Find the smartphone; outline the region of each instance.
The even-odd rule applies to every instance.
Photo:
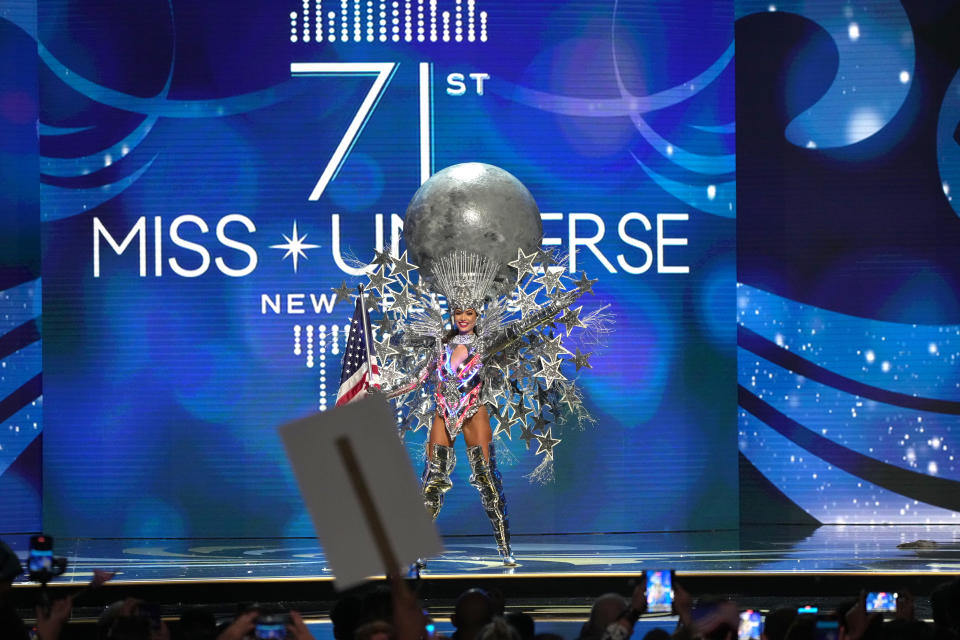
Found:
[[[28,572],[33,580],[34,574],[52,574],[53,570],[53,538],[46,535],[39,535],[30,537],[30,543],[28,555]]]
[[[839,636],[839,621],[832,617],[824,616],[818,616],[815,625],[815,631],[814,636],[815,640],[838,640]]]
[[[673,570],[644,571],[645,588],[647,607],[648,612],[655,613],[669,613],[673,611],[674,592],[673,588],[674,574]]]
[[[287,616],[283,615],[261,615],[256,619],[254,637],[258,640],[270,640],[285,639],[287,636],[286,626],[287,620]]]
[[[760,640],[762,631],[763,619],[760,612],[752,610],[747,610],[740,613],[740,618],[738,630],[738,640]]]
[[[866,597],[866,612],[895,612],[897,602],[898,594],[894,592],[869,592]]]

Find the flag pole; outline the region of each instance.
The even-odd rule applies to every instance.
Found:
[[[373,378],[373,369],[371,357],[371,346],[367,340],[372,336],[369,325],[367,311],[365,307],[364,296],[364,289],[362,284],[358,284],[359,298],[363,325],[364,343],[368,368],[367,385],[368,389]]]

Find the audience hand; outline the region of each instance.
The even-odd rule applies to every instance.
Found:
[[[841,630],[840,640],[860,640],[863,636],[873,620],[880,616],[880,614],[874,613],[868,615],[866,611],[866,592],[861,591],[857,602],[846,614],[845,618],[846,624],[846,628]]]
[[[307,628],[300,613],[291,609],[289,613],[290,621],[287,625],[288,638],[295,640],[314,640],[314,638]]]
[[[218,636],[217,640],[242,640],[255,629],[255,621],[260,612],[253,610],[241,614]]]
[[[901,591],[898,596],[897,600],[895,617],[898,619],[911,620],[915,619],[915,603],[913,595],[908,591]]]
[[[37,625],[37,631],[38,635],[41,640],[57,640],[64,625],[71,615],[73,601],[72,597],[68,597],[53,602],[47,612],[43,607],[36,607]]]

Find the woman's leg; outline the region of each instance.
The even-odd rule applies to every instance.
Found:
[[[501,477],[496,465],[496,458],[488,412],[485,405],[481,405],[479,411],[462,427],[467,447],[467,454],[472,473],[469,481],[479,492],[483,506],[493,527],[500,555],[505,565],[516,565],[510,546],[509,522]]]
[[[421,487],[425,507],[432,518],[436,519],[442,506],[444,495],[452,486],[450,476],[456,463],[456,459],[453,447],[453,443],[447,432],[441,416],[437,412],[434,417],[426,447],[426,458]]]

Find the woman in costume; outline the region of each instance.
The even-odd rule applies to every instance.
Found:
[[[574,283],[555,256],[539,248],[543,233],[538,208],[529,191],[513,176],[499,168],[479,163],[464,163],[437,172],[419,188],[406,212],[403,233],[409,251],[423,268],[384,252],[377,255],[366,290],[383,312],[376,348],[382,379],[381,391],[399,403],[401,437],[424,426],[429,429],[422,491],[427,511],[437,518],[456,462],[454,443],[463,432],[471,476],[494,530],[500,556],[506,565],[516,564],[511,549],[506,505],[496,454],[498,436],[519,425],[528,451],[534,443],[541,462],[529,477],[540,482],[552,475],[554,438],[551,425],[563,414],[573,415],[578,425],[589,418],[575,383],[561,372],[561,366],[588,367],[589,353],[571,353],[561,342],[578,328],[602,334],[605,319],[601,309],[580,317],[581,309],[570,306],[594,283],[584,275]],[[419,387],[434,384],[434,407]],[[438,296],[444,297],[452,321],[449,329]],[[491,428],[491,417],[497,420],[496,430]]]
[[[393,398],[413,391],[434,375],[436,384],[436,411],[432,419],[427,446],[427,458],[421,486],[427,511],[435,520],[442,506],[444,494],[453,486],[450,477],[456,462],[454,443],[459,433],[463,433],[471,471],[470,482],[479,492],[482,504],[492,525],[500,556],[506,566],[516,565],[511,549],[507,509],[500,473],[497,469],[495,448],[487,404],[481,399],[485,381],[497,372],[489,365],[492,359],[532,331],[552,320],[584,292],[579,287],[565,292],[550,303],[525,318],[499,326],[500,322],[493,321],[484,329],[479,313],[486,298],[492,294],[499,266],[484,256],[457,251],[441,258],[433,268],[433,280],[453,311],[453,327],[435,346],[435,354],[415,376],[383,389],[388,397]]]

